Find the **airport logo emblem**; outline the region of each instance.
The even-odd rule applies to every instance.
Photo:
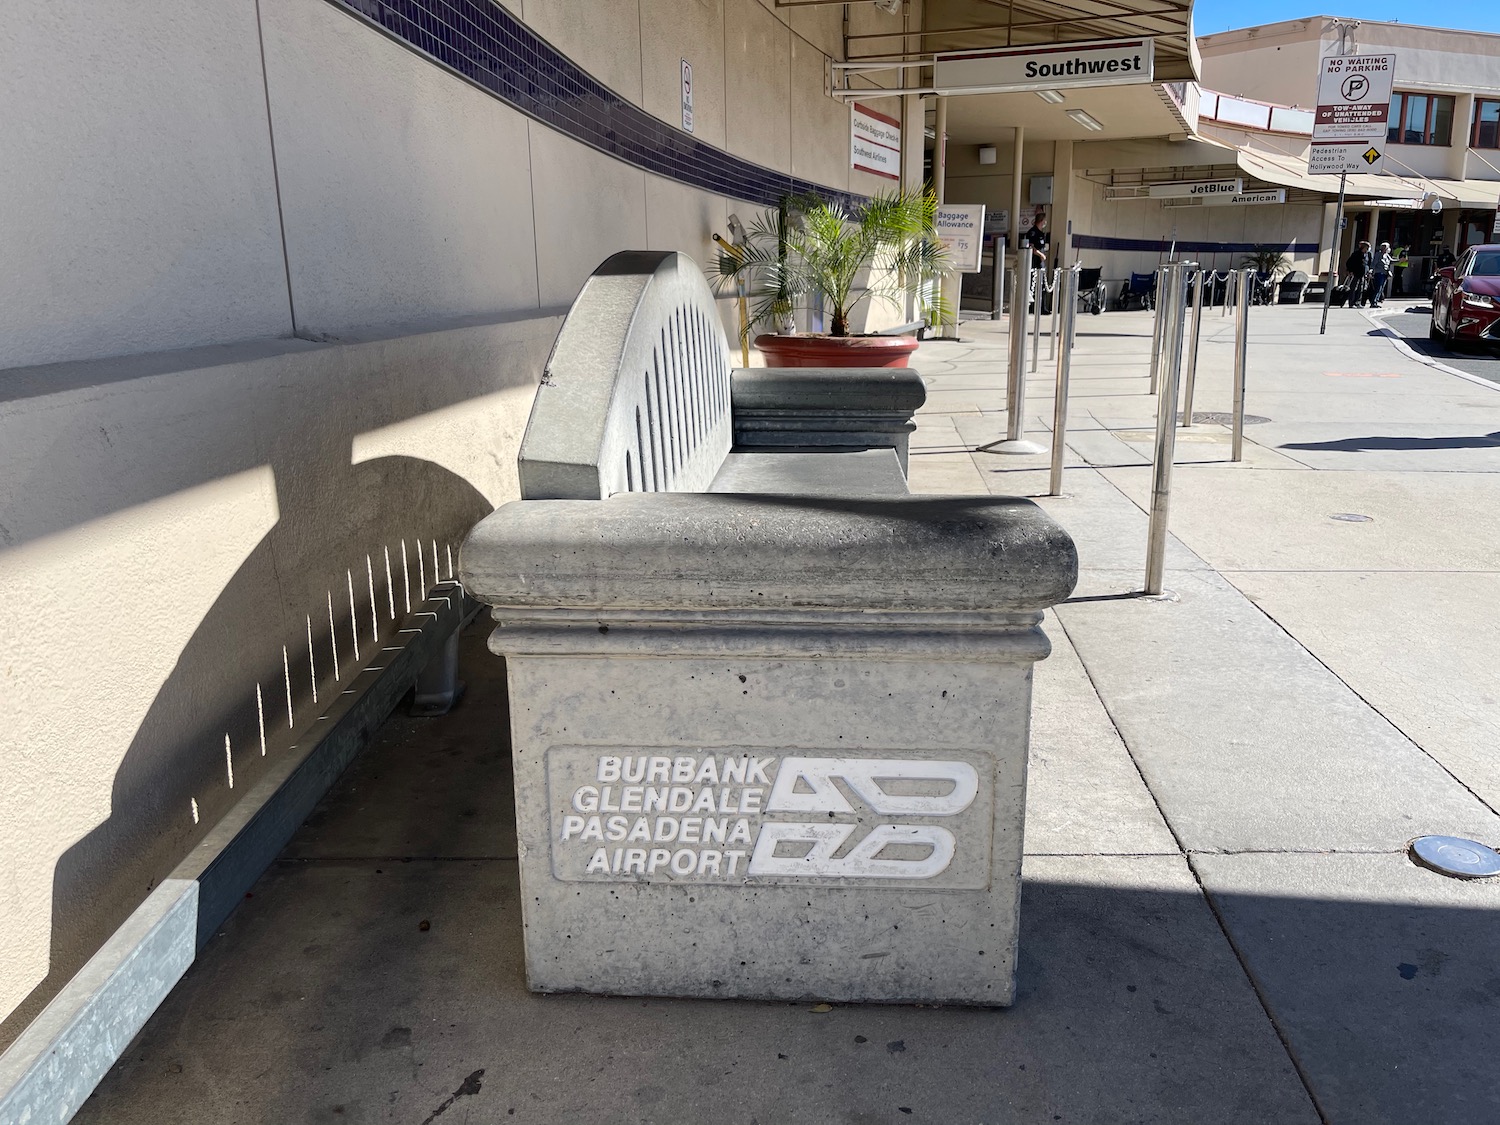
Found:
[[[994,800],[993,764],[988,755],[968,754],[937,758],[824,756],[801,751],[778,755],[757,751],[609,750],[556,746],[547,753],[553,875],[565,881],[674,883],[931,885],[972,888],[988,885]]]

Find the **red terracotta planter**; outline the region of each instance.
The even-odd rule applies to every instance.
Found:
[[[860,336],[834,337],[811,334],[778,335],[765,334],[755,337],[754,344],[765,356],[768,367],[865,367],[884,368],[906,367],[910,356],[920,342],[913,336]]]

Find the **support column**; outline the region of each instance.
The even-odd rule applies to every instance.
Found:
[[[902,98],[901,120],[902,124],[901,172],[900,186],[904,192],[920,192],[924,185],[925,127],[926,99],[920,95],[907,95]],[[909,289],[903,299],[904,322],[911,323],[919,319],[920,300],[917,291]]]
[[[935,99],[935,140],[933,166],[933,183],[936,196],[939,203],[945,202],[945,176],[947,132],[947,97],[939,94]]]
[[[1451,178],[1458,180],[1466,179],[1469,149],[1474,110],[1475,95],[1471,92],[1458,94],[1455,98],[1455,106],[1452,124],[1452,145],[1449,149],[1447,175]]]
[[[907,95],[902,98],[902,130],[901,185],[904,191],[918,191],[923,187],[924,165],[925,99],[920,95]]]
[[[1011,247],[1019,246],[1020,231],[1019,227],[1022,202],[1022,174],[1024,139],[1024,126],[1015,126],[1014,132],[1013,176],[1011,210],[1009,226],[1009,234]]]
[[[945,188],[946,182],[947,115],[948,103],[947,96],[937,95],[936,100],[934,171],[934,191],[939,204],[946,202]],[[948,307],[939,331],[939,336],[956,337],[959,315],[959,306],[961,299],[961,274],[949,273],[943,277],[940,287],[943,301]]]
[[[1324,213],[1321,229],[1317,261],[1319,273],[1327,272],[1331,275],[1338,268],[1337,257],[1338,241],[1336,237],[1334,224],[1337,220],[1335,203],[1329,202],[1324,205]]]
[[[1056,251],[1058,265],[1065,270],[1069,268],[1075,259],[1071,245],[1071,185],[1073,169],[1073,142],[1069,140],[1055,141],[1053,167],[1053,196],[1051,226],[1051,234]]]

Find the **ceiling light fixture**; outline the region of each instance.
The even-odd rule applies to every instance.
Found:
[[[1075,108],[1065,111],[1066,115],[1078,124],[1091,131],[1100,131],[1104,128],[1103,124],[1083,110]]]
[[[1039,98],[1050,104],[1057,104],[1061,103],[1065,100],[1064,96],[1061,92],[1054,90],[1037,90],[1036,93]]]

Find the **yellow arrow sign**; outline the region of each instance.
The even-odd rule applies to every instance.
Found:
[[[1381,153],[1377,149],[1372,146],[1362,154],[1363,158],[1367,164],[1373,165],[1381,157]]]

